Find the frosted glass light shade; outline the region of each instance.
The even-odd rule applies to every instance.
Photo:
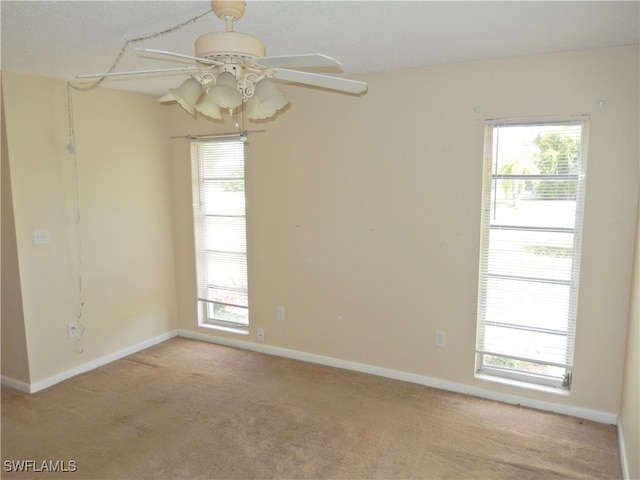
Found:
[[[249,119],[254,120],[264,119],[270,117],[289,103],[288,99],[276,89],[275,85],[269,79],[263,79],[256,85],[254,94],[247,102],[247,115]]]
[[[222,112],[220,107],[211,100],[208,95],[204,95],[200,101],[194,108],[201,114],[212,119],[218,120],[223,118]]]
[[[169,93],[158,99],[161,103],[173,101],[177,101],[181,106],[191,114],[195,113],[194,108],[198,100],[202,94],[203,89],[201,84],[197,79],[190,77],[182,83],[179,87],[175,88],[169,89]]]
[[[236,79],[232,73],[228,72],[223,72],[217,77],[216,84],[208,88],[207,95],[213,102],[223,108],[234,108],[238,106],[242,103],[242,96],[238,90]]]

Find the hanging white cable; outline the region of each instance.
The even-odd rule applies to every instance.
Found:
[[[72,89],[79,91],[88,91],[97,88],[117,67],[130,44],[140,42],[161,36],[176,31],[208,14],[211,10],[207,11],[187,21],[161,31],[142,37],[126,40],[115,60],[105,75],[89,86],[84,87],[76,86],[67,81],[67,106],[68,140],[67,149],[73,160],[73,177],[75,220],[75,225],[78,271],[77,286],[78,308],[76,321],[79,335],[76,339],[75,351],[81,355],[84,350],[81,339],[86,327],[81,322],[84,308],[83,275],[82,242],[81,221],[80,180],[78,164],[78,155],[75,140]]]
[[[73,179],[74,197],[75,219],[76,250],[77,254],[78,269],[77,274],[77,286],[78,308],[76,320],[78,335],[76,339],[75,349],[77,353],[82,354],[84,350],[82,343],[82,336],[85,330],[82,320],[84,305],[83,280],[82,238],[81,231],[80,193],[77,149],[75,143],[75,136],[73,114],[73,103],[71,86],[68,82],[67,86],[68,142],[67,149],[73,160]]]
[[[130,44],[137,43],[151,39],[171,33],[180,29],[198,20],[202,17],[211,12],[211,9],[182,23],[158,32],[153,33],[149,35],[126,40],[115,60],[111,66],[107,71],[106,74],[112,73],[118,65],[126,52]],[[71,88],[81,91],[87,91],[98,87],[109,75],[105,75],[98,79],[97,81],[90,85],[85,87],[75,86],[71,84]]]

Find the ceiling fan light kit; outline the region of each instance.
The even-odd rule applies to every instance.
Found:
[[[278,91],[273,83],[268,79],[264,79],[256,85],[254,95],[248,99],[246,113],[248,119],[253,120],[260,120],[268,118],[272,116],[279,110],[286,106],[289,102],[287,98]]]
[[[195,106],[202,94],[203,88],[201,83],[196,79],[191,77],[186,80],[178,87],[170,89],[169,93],[158,99],[160,103],[176,101],[186,110],[193,115]]]
[[[345,93],[358,94],[367,90],[365,82],[299,70],[311,67],[316,69],[341,67],[337,60],[322,54],[309,54],[266,57],[266,48],[260,39],[251,35],[233,31],[233,22],[243,17],[246,6],[244,1],[232,0],[212,0],[212,11],[226,24],[226,31],[205,33],[195,40],[195,57],[161,50],[139,49],[148,53],[175,57],[194,61],[195,65],[187,70],[194,72],[190,78],[157,100],[162,103],[175,101],[193,116],[197,112],[211,119],[222,119],[222,110],[232,110],[246,103],[245,116],[252,120],[262,120],[270,117],[289,103],[285,96],[277,90],[272,80],[319,87]],[[77,78],[104,78],[113,75],[147,74],[152,72],[148,71],[108,73],[100,75],[82,75]],[[167,72],[181,69],[166,69]],[[159,70],[152,73],[163,73]]]
[[[211,101],[223,108],[233,109],[241,105],[243,98],[238,88],[238,85],[235,76],[229,72],[221,72],[216,79],[215,85],[208,87],[206,95]]]
[[[220,107],[212,101],[209,97],[205,95],[202,100],[195,105],[195,110],[199,113],[211,119],[217,120],[221,120],[223,117],[222,112]]]

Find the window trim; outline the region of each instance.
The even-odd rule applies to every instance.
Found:
[[[482,199],[481,231],[475,364],[475,378],[494,381],[530,388],[546,390],[568,395],[571,387],[578,305],[578,297],[586,188],[587,146],[589,127],[589,115],[577,115],[566,117],[550,117],[503,119],[490,119],[485,122]],[[485,347],[484,338],[486,319],[486,304],[489,274],[489,233],[493,227],[508,230],[571,233],[573,237],[571,271],[570,280],[530,278],[545,283],[559,283],[568,285],[569,291],[567,300],[569,308],[567,319],[567,332],[544,329],[546,333],[558,333],[569,337],[565,355],[566,363],[557,363],[489,352]],[[576,194],[576,210],[573,228],[554,227],[550,226],[537,227],[492,225],[490,218],[494,188],[494,181],[498,178],[520,180],[550,179],[550,175],[498,174],[493,173],[494,161],[494,128],[508,126],[529,126],[581,124],[579,172],[575,174],[563,174],[553,175],[554,180],[575,180],[577,189]],[[566,373],[563,378],[484,364],[484,355],[490,355],[564,368]]]
[[[205,248],[207,231],[206,218],[242,218],[244,221],[245,251],[217,251],[218,253],[235,255],[240,254],[245,256],[245,275],[248,281],[248,262],[246,234],[246,156],[242,139],[229,138],[217,139],[192,139],[190,143],[192,175],[192,184],[194,241],[196,278],[197,323],[199,327],[210,328],[245,335],[249,335],[249,305],[245,306],[226,302],[216,301],[201,293],[209,288],[207,269],[208,269],[207,252],[213,252]],[[199,145],[212,143],[235,143],[242,146],[242,161],[243,165],[242,176],[205,178],[203,161],[197,151]],[[225,181],[237,181],[241,180],[244,194],[243,215],[233,214],[205,214],[205,184],[206,180]],[[247,317],[247,323],[241,323],[214,317],[211,313],[213,305],[223,305],[245,309]],[[248,286],[243,291],[248,295]]]

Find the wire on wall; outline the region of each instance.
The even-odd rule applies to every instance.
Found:
[[[76,353],[82,354],[84,350],[82,343],[82,336],[85,330],[82,320],[84,306],[83,281],[82,239],[81,230],[80,191],[77,149],[75,143],[75,136],[73,114],[73,103],[71,85],[67,82],[67,110],[68,138],[67,151],[72,155],[73,161],[73,185],[74,191],[75,227],[78,269],[77,289],[78,301],[78,309],[76,321],[78,335],[75,341],[75,347]]]
[[[105,75],[92,84],[84,87],[73,85],[70,81],[66,83],[67,97],[67,112],[68,140],[67,149],[73,160],[73,185],[74,191],[75,229],[77,250],[78,272],[77,286],[78,308],[76,320],[77,328],[77,334],[75,348],[76,353],[81,354],[85,351],[81,341],[85,330],[82,320],[85,302],[83,288],[83,268],[82,247],[81,216],[80,179],[78,164],[78,155],[75,136],[73,101],[73,90],[82,91],[89,91],[99,87],[107,77]],[[109,69],[106,73],[112,73],[117,67],[130,45],[174,32],[200,19],[212,10],[208,11],[172,27],[141,37],[126,40],[119,53]]]
[[[204,16],[211,12],[211,9],[205,12],[175,26],[153,33],[149,35],[126,40],[115,60],[106,73],[111,73],[116,69],[127,50],[130,44],[133,44],[159,37],[176,31],[190,24],[195,22]],[[71,85],[71,88],[81,91],[88,91],[97,88],[107,77],[103,76],[91,85],[83,87]]]

